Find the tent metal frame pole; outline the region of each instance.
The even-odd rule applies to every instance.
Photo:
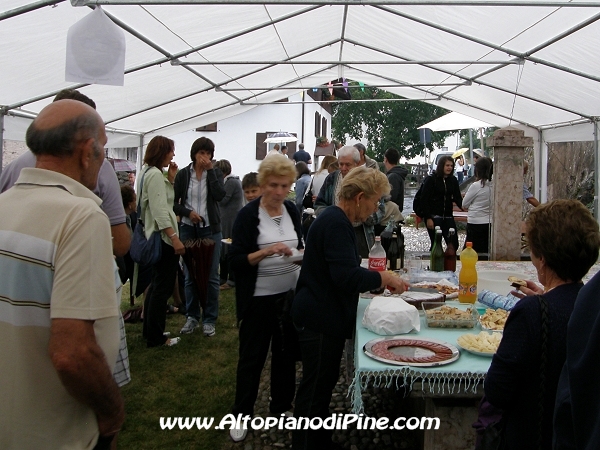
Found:
[[[441,65],[517,65],[521,62],[515,59],[508,61],[492,61],[470,60],[459,60],[455,61],[443,60],[411,60],[383,61],[366,61],[328,60],[314,61],[316,60],[283,60],[231,61],[187,61],[183,62],[179,60],[173,59],[170,63],[175,66],[202,65],[268,65],[272,64],[283,65],[321,65],[325,64],[346,65],[426,65],[430,64]]]
[[[0,21],[14,17],[26,13],[45,7],[50,6],[54,6],[65,1],[66,0],[41,0],[10,10],[6,11],[0,14]]]
[[[395,102],[426,101],[432,101],[435,99],[418,99],[400,98],[395,99],[361,99],[339,100],[322,100],[315,102],[318,103],[359,103],[382,102]],[[292,105],[308,103],[315,103],[314,101],[309,101],[303,100],[301,101],[296,101],[280,102],[276,101],[270,102],[255,102],[241,101],[240,104],[245,106],[266,105]]]
[[[317,86],[291,86],[269,87],[255,87],[233,88],[221,87],[214,89],[218,92],[225,91],[267,91],[290,90],[297,90],[301,91],[313,89],[327,89],[330,87],[322,84]],[[450,83],[446,84],[432,83],[425,83],[421,84],[417,83],[415,84],[373,85],[353,86],[347,86],[333,85],[334,88],[345,88],[349,89],[368,88],[408,88],[423,87],[450,86],[465,86],[465,83]]]
[[[599,135],[598,118],[593,123],[594,128],[593,132],[594,138],[593,146],[594,144],[594,165],[595,169],[594,178],[594,202],[593,200],[594,216],[598,222],[600,219],[599,203],[600,189],[600,166],[599,143]]]
[[[599,2],[542,1],[538,2],[534,1],[487,0],[390,0],[360,0],[359,6],[372,5],[409,6],[488,6],[503,7],[526,6],[560,8],[569,7],[578,7],[583,8],[600,6]],[[351,6],[357,5],[357,1],[347,0],[186,0],[183,4],[192,5],[251,4],[266,5],[329,5],[338,6],[342,5]],[[182,0],[71,0],[72,6],[107,5],[182,5]]]
[[[535,176],[534,177],[534,197],[538,199],[542,202],[542,198],[547,197],[547,189],[544,188],[542,182],[542,171],[546,170],[547,173],[547,165],[545,170],[541,162],[542,159],[541,156],[544,152],[543,147],[548,145],[545,142],[543,130],[538,130],[538,141],[537,145],[533,147],[534,161],[533,168]]]
[[[540,191],[538,200],[542,203],[546,203],[548,200],[547,190],[548,174],[548,160],[549,156],[548,151],[548,144],[541,139],[540,140],[540,160],[539,181]]]
[[[140,174],[143,163],[144,143],[144,135],[140,133],[139,140],[139,144],[136,161],[136,174],[138,175]]]
[[[0,174],[2,173],[3,167],[3,162],[4,142],[4,120],[6,113],[6,112],[5,108],[0,108]]]

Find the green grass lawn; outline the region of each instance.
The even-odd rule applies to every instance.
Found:
[[[216,422],[231,411],[235,393],[235,377],[238,349],[238,335],[236,327],[234,289],[225,291],[221,291],[219,316],[216,336],[207,339],[199,329],[190,335],[183,335],[180,343],[173,347],[147,348],[142,336],[142,323],[126,324],[127,335],[132,381],[122,388],[126,411],[126,419],[118,440],[119,449],[221,449],[228,441],[228,432],[215,430],[160,430],[159,417],[214,417]],[[167,318],[166,331],[170,331],[172,336],[177,336],[186,319],[182,314],[169,314]],[[129,309],[129,284],[123,288],[122,312]],[[140,306],[143,300],[141,296],[135,303]]]

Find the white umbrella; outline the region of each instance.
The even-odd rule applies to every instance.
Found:
[[[268,135],[267,139],[265,139],[264,143],[276,143],[291,142],[295,142],[299,139],[297,137],[290,133],[281,131]]]

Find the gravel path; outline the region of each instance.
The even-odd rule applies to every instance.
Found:
[[[345,449],[354,450],[385,450],[400,449],[411,450],[420,448],[422,437],[417,432],[405,431],[374,431],[350,429],[334,431],[334,440]],[[401,393],[394,388],[381,388],[369,387],[363,393],[363,399],[365,410],[365,415],[371,416],[395,418],[405,415],[403,407],[406,401]],[[222,450],[272,450],[284,448],[291,448],[291,432],[275,429],[269,430],[250,430],[246,439],[239,443],[232,443],[227,433]],[[345,358],[342,358],[340,377],[334,391],[330,408],[331,413],[351,413],[352,406],[348,392],[348,386],[352,380],[347,378],[345,366]],[[402,231],[405,237],[405,249],[409,252],[429,252],[429,238],[425,228],[422,226],[418,229],[411,227],[403,227]],[[268,416],[270,363],[269,357],[262,375],[259,393],[255,408],[255,414],[264,418]],[[465,230],[459,230],[458,234],[461,247],[464,241]],[[297,382],[301,380],[301,363],[298,363]]]

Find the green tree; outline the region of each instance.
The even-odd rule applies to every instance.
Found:
[[[359,140],[364,137],[369,142],[367,153],[378,161],[383,161],[383,155],[388,148],[392,147],[397,149],[402,157],[411,158],[423,153],[425,145],[420,142],[418,127],[448,113],[446,109],[418,101],[347,102],[342,101],[333,104],[332,127],[332,133],[333,139],[344,142],[347,134],[351,139]],[[403,99],[401,97],[381,89],[365,86],[364,89],[352,89],[352,99]],[[433,132],[432,137],[432,142],[427,144],[427,148],[431,151],[434,146],[442,147],[446,137],[452,132]],[[351,82],[350,86],[357,86],[357,82]]]
[[[459,135],[460,133],[461,147],[469,148],[470,143],[469,130],[465,129],[466,130],[460,130]],[[481,144],[481,142],[479,134],[479,130],[474,129],[472,132],[472,141],[474,149],[479,149],[484,148]],[[486,142],[487,138],[492,137],[493,133],[499,128],[495,127],[491,127],[485,129],[483,134],[484,142]]]

